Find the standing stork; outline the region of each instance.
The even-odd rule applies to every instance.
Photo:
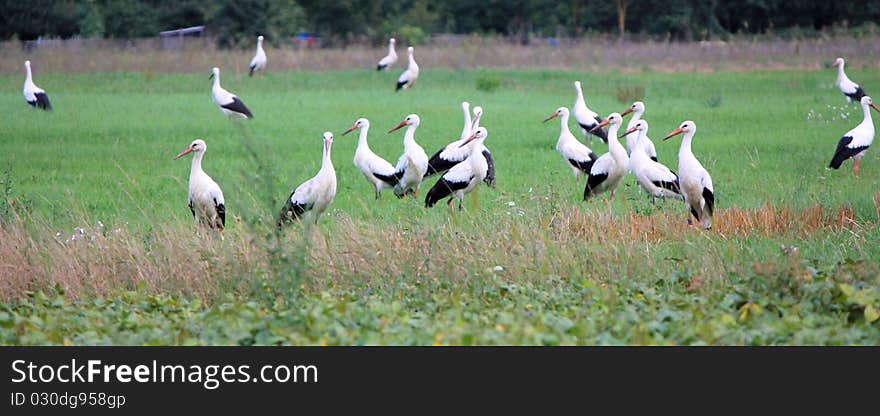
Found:
[[[416,82],[419,76],[419,67],[413,56],[414,48],[411,46],[407,48],[408,60],[408,68],[399,76],[395,91],[411,88]]]
[[[641,101],[636,101],[631,106],[620,115],[623,116],[632,113],[633,115],[628,123],[627,128],[628,133],[626,136],[626,148],[631,157],[636,146],[643,146],[649,157],[654,162],[658,161],[655,147],[653,143],[647,136],[641,137],[641,133],[633,128],[642,117],[645,111],[645,104]]]
[[[840,140],[834,155],[829,165],[832,169],[839,169],[844,161],[851,158],[854,159],[853,171],[855,176],[858,177],[860,161],[863,156],[872,143],[875,134],[875,130],[870,112],[870,106],[880,113],[880,109],[872,102],[871,96],[863,96],[860,100],[860,104],[863,110],[864,117],[862,122],[854,128],[846,133]]]
[[[291,194],[286,201],[279,216],[278,225],[280,229],[285,223],[301,219],[310,222],[316,223],[321,216],[333,201],[336,194],[337,184],[336,175],[331,156],[331,149],[334,137],[330,131],[323,133],[323,152],[321,168],[315,176],[298,186]]]
[[[368,144],[367,137],[370,126],[369,121],[365,118],[360,118],[348,129],[342,135],[346,135],[354,130],[359,129],[359,139],[353,162],[356,167],[358,167],[369,183],[374,187],[376,200],[380,199],[381,195],[381,190],[387,188],[392,188],[397,184],[398,179],[395,175],[395,168],[387,161],[375,154],[370,148]]]
[[[249,76],[252,77],[256,71],[263,71],[267,64],[267,58],[264,50],[262,46],[263,40],[264,38],[261,34],[257,39],[257,46],[255,55],[250,62],[249,67]]]
[[[848,102],[860,102],[861,100],[866,94],[860,85],[850,80],[844,71],[845,63],[844,58],[838,57],[834,62],[833,66],[838,67],[838,72],[836,80],[836,85],[840,91],[844,94]]]
[[[426,195],[425,206],[430,208],[445,197],[449,196],[447,203],[450,207],[454,198],[459,201],[459,210],[461,210],[463,197],[473,191],[486,177],[488,173],[488,165],[480,150],[488,134],[486,128],[480,127],[459,146],[467,149],[471,152],[465,160],[455,165],[439,179]]]
[[[627,138],[633,133],[637,133],[637,137],[633,142],[633,148],[630,157],[630,169],[639,184],[651,197],[653,204],[658,198],[675,197],[681,197],[677,175],[666,166],[650,158],[647,145],[647,134],[649,126],[646,120],[638,120],[633,127],[629,128],[624,134]]]
[[[664,137],[664,141],[676,135],[684,133],[679,152],[679,162],[678,167],[680,191],[690,212],[705,230],[711,228],[712,219],[714,208],[714,190],[711,177],[692,152],[692,140],[696,131],[696,127],[693,121],[688,120],[683,122],[680,127]],[[692,224],[691,219],[688,217],[688,224]]]
[[[416,130],[420,124],[420,119],[418,115],[414,114],[410,114],[401,122],[395,127],[388,131],[389,134],[405,126],[408,126],[403,139],[404,152],[400,157],[395,168],[394,176],[397,182],[394,188],[395,195],[400,198],[405,196],[411,192],[416,198],[422,181],[428,168],[428,158],[424,150],[415,140],[414,135]],[[395,180],[387,176],[374,173],[375,176],[384,181],[389,182]]]
[[[576,183],[579,182],[579,178],[582,174],[588,176],[592,167],[598,158],[594,152],[588,147],[577,140],[568,127],[568,123],[570,115],[568,108],[564,107],[560,107],[553,113],[544,119],[545,123],[550,120],[559,117],[561,121],[561,128],[555,149],[560,153],[571,169],[575,177]]]
[[[220,71],[218,67],[213,67],[212,74],[208,79],[213,79],[212,96],[213,100],[218,106],[222,113],[230,117],[237,117],[247,119],[253,118],[252,113],[238,97],[221,87],[220,82]]]
[[[48,96],[43,89],[35,85],[32,79],[31,60],[26,60],[24,64],[26,71],[26,78],[24,82],[23,91],[24,97],[26,101],[30,106],[48,111],[52,109]]]
[[[617,134],[622,122],[622,118],[619,113],[611,113],[608,118],[597,125],[594,129],[599,129],[608,125],[608,139],[609,151],[598,158],[591,168],[584,191],[584,200],[605,192],[609,192],[613,200],[615,191],[628,171],[629,167],[629,158],[623,145],[619,142]]]
[[[190,153],[194,153],[192,160],[189,181],[188,205],[196,224],[203,224],[213,229],[222,230],[225,226],[225,205],[223,193],[218,184],[202,170],[202,160],[207,148],[206,143],[200,139],[196,139],[184,150],[173,159],[176,160]]]
[[[582,87],[580,81],[575,81],[574,84],[576,92],[576,99],[573,106],[573,111],[575,119],[581,128],[585,138],[589,133],[601,138],[604,143],[608,143],[607,133],[603,128],[596,129],[596,127],[602,120],[598,115],[587,107],[584,98]]]
[[[473,110],[473,120],[470,115],[469,103],[465,101],[461,104],[464,116],[464,124],[459,140],[450,143],[439,150],[429,159],[428,165],[428,169],[425,176],[430,176],[436,174],[443,174],[457,164],[465,160],[470,154],[470,148],[465,148],[461,146],[479,127],[479,123],[483,113],[483,109],[479,106],[475,106]],[[488,186],[494,187],[495,181],[495,175],[494,160],[489,149],[482,145],[481,152],[486,161],[488,167],[487,174],[484,180]]]
[[[377,71],[385,70],[388,71],[398,59],[398,57],[395,48],[396,41],[395,38],[390,38],[388,46],[388,54],[379,60],[377,67]]]

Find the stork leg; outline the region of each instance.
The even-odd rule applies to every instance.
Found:
[[[375,198],[376,200],[380,200],[381,198],[381,193],[379,188],[376,188],[375,191]]]
[[[861,155],[855,157],[854,166],[853,171],[856,178],[858,178],[859,174],[859,169],[860,165]]]
[[[453,202],[453,197],[450,197],[447,201],[447,205],[451,213],[454,213],[454,209],[452,204]]]

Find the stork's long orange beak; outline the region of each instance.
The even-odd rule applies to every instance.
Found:
[[[546,122],[555,118],[558,117],[558,113],[554,112],[554,113],[545,118],[543,121],[543,122],[547,123]]]
[[[401,122],[397,125],[397,126],[388,131],[388,135],[389,134],[405,126],[406,126],[406,120],[405,120]]]
[[[878,108],[873,102],[869,105],[877,111],[880,112],[880,108]]]
[[[474,133],[462,143],[459,147],[460,148],[465,146],[472,141],[476,139],[477,135],[478,134]]]
[[[665,141],[672,137],[677,135],[683,133],[683,129],[682,128],[678,128],[670,133],[665,137],[661,140]]]
[[[635,126],[629,129],[617,138],[622,138],[638,130],[637,129]]]
[[[176,160],[187,154],[191,153],[193,150],[193,148],[191,147],[187,147],[187,148],[176,156],[173,160]]]
[[[633,112],[634,110],[630,107],[621,113],[621,117],[625,116]]]
[[[355,125],[354,125],[345,131],[344,131],[342,135],[346,135],[352,131],[357,129],[358,127],[356,123]]]
[[[604,120],[597,125],[590,129],[589,132],[592,132],[600,128],[608,125],[609,123],[610,125],[610,119],[605,119],[607,120]]]

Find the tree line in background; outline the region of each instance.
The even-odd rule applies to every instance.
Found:
[[[408,42],[417,43],[428,34],[445,33],[468,34],[500,34],[525,40],[532,36],[578,36],[588,33],[634,33],[673,39],[693,40],[718,39],[740,33],[794,32],[800,34],[836,26],[871,25],[880,19],[880,0],[458,0],[76,0],[0,0],[0,39],[35,39],[39,37],[89,37],[130,38],[155,36],[159,31],[201,25],[224,46],[234,46],[243,42],[252,43],[252,37],[259,33],[274,41],[306,32],[318,34],[333,43],[361,42],[365,40],[380,42],[392,34]]]

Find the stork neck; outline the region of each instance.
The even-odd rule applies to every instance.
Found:
[[[394,43],[390,42],[388,47],[389,51],[389,54],[393,55],[396,54],[395,49]]]
[[[625,163],[628,158],[626,150],[622,145],[618,139],[617,134],[619,130],[619,124],[610,124],[608,130],[608,135],[607,133],[609,147],[609,151],[616,162],[621,163]]]
[[[202,166],[202,160],[204,155],[204,151],[199,151],[194,154],[192,159],[191,166],[191,176],[203,171]]]
[[[473,130],[471,125],[472,121],[469,107],[463,105],[464,122],[464,126],[461,135],[460,139],[467,139],[471,134]]]
[[[369,127],[368,125],[365,126],[359,129],[359,133],[358,148],[370,149],[369,148],[369,147],[367,139]]]
[[[413,56],[413,54],[409,54],[408,57],[408,64],[411,68],[416,67],[417,67],[417,65]]]
[[[470,142],[471,148],[471,152],[468,158],[472,159],[472,164],[474,161],[474,159],[478,159],[477,156],[482,154],[482,150],[483,144],[485,137],[480,138],[476,139],[471,143]]]
[[[575,87],[576,91],[576,97],[578,101],[583,101],[584,99],[582,88],[580,85],[576,85]]]
[[[326,169],[332,169],[333,167],[331,156],[331,151],[332,143],[328,142],[324,142],[324,145],[322,159],[322,165],[321,169],[322,171]]]
[[[29,65],[27,65],[26,68],[26,82],[32,82],[32,74],[31,69]]]
[[[696,132],[691,131],[684,134],[680,148],[679,155],[680,160],[683,157],[688,156],[693,157],[692,146],[692,140]]]
[[[568,124],[570,115],[566,113],[561,114],[559,117],[561,121],[560,134],[560,138],[564,137],[568,137],[572,135],[569,128]]]
[[[634,111],[629,122],[627,126],[628,129],[633,127],[639,120],[641,120],[643,113],[640,111]]]
[[[838,67],[838,73],[837,77],[838,81],[845,80],[843,79],[848,79],[845,73],[844,67],[846,63],[841,62],[841,63]]]
[[[862,103],[863,115],[863,123],[873,126],[872,118],[871,113],[871,109],[869,105],[863,104]]]
[[[417,145],[414,138],[414,134],[417,128],[417,125],[408,125],[403,138],[403,143],[405,150],[411,146]]]
[[[213,88],[215,89],[220,88],[220,75],[218,72],[213,78]]]

